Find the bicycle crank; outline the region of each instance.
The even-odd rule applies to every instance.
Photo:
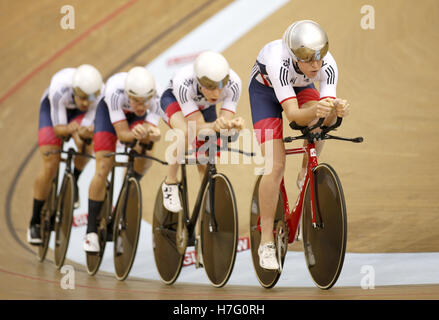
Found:
[[[279,273],[282,273],[283,264],[282,262],[284,257],[285,257],[288,247],[288,228],[286,224],[283,220],[279,220],[276,225],[275,242],[277,252],[277,256],[279,265]]]
[[[188,232],[186,224],[183,221],[183,212],[180,211],[178,214],[178,223],[176,233],[176,244],[179,254],[184,255],[185,253],[188,241]]]

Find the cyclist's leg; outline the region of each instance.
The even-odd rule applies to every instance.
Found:
[[[285,166],[285,150],[283,141],[280,139],[275,139],[270,141],[266,141],[261,144],[261,150],[266,162],[267,161],[272,161],[272,171],[268,174],[264,174],[260,181],[259,192],[259,202],[261,221],[260,219],[261,227],[261,243],[272,242],[274,241],[273,236],[273,229],[275,214],[276,211],[280,186],[284,174]]]
[[[280,186],[284,172],[285,166],[285,151],[283,140],[282,108],[276,97],[273,89],[262,84],[253,78],[250,83],[249,92],[253,124],[258,141],[261,147],[262,153],[265,159],[265,169],[259,185],[259,201],[261,233],[260,250],[260,265],[265,268],[274,269],[278,269],[278,264],[275,255],[273,230]]]
[[[184,153],[187,149],[188,129],[186,121],[179,104],[174,95],[171,89],[167,89],[163,94],[160,101],[162,110],[165,112],[168,126],[172,129],[173,128],[178,140],[174,146],[176,146],[175,150],[172,150],[172,156],[176,161],[168,161],[168,173],[164,183],[170,184],[174,184],[179,182],[177,176],[179,165],[178,160],[184,160]],[[183,142],[184,144],[184,150],[183,147]]]
[[[107,177],[113,166],[114,162],[114,157],[106,157],[105,155],[110,152],[114,152],[117,139],[114,128],[109,117],[108,108],[105,102],[102,99],[97,108],[95,120],[94,144],[94,149],[96,161],[96,170],[89,187],[89,212],[87,230],[87,235],[91,234],[95,234],[96,236],[86,236],[86,242],[89,241],[89,246],[87,246],[85,242],[84,247],[88,247],[89,251],[98,251],[99,247],[97,239],[97,218],[102,207],[105,198]]]
[[[173,129],[177,139],[173,145],[175,150],[169,150],[173,153],[169,155],[167,157],[168,165],[167,175],[162,186],[163,198],[165,208],[169,211],[174,212],[180,211],[182,207],[180,201],[178,193],[178,186],[179,180],[177,175],[180,164],[179,163],[180,160],[184,161],[184,154],[187,149],[188,142],[188,127],[185,118],[177,101],[170,88],[163,93],[161,100],[161,109],[165,112],[167,119],[167,123],[170,128]],[[170,155],[172,159],[168,159]]]
[[[50,114],[50,102],[47,96],[41,102],[39,119],[38,142],[43,165],[39,172],[37,174],[33,187],[33,208],[29,231],[28,232],[28,241],[32,243],[38,243],[41,241],[39,229],[41,211],[50,191],[51,183],[55,177],[57,172],[60,160],[60,155],[56,153],[45,155],[46,152],[48,152],[60,150],[61,144],[61,140],[57,138],[54,132]]]

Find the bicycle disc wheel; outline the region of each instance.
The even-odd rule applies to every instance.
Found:
[[[142,201],[140,185],[136,179],[132,177],[130,177],[122,190],[121,189],[120,198],[116,207],[116,213],[115,217],[113,238],[114,246],[114,263],[116,278],[121,281],[126,279],[133,265],[136,253],[142,216]]]
[[[45,259],[49,245],[49,241],[50,239],[52,226],[53,216],[55,214],[56,206],[56,198],[57,186],[55,180],[52,183],[51,189],[48,197],[42,209],[40,217],[41,236],[42,242],[38,249],[37,257],[40,262],[43,262]]]
[[[250,242],[253,265],[259,282],[265,288],[272,288],[277,282],[280,276],[280,272],[277,270],[268,270],[261,267],[259,261],[258,249],[260,244],[261,234],[259,224],[260,209],[259,208],[259,187],[262,176],[259,176],[255,184],[252,199],[250,217]],[[279,221],[284,221],[284,215],[283,200],[281,195],[279,192],[279,197],[273,229],[275,229]],[[280,260],[283,266],[285,254]]]
[[[99,240],[100,251],[96,253],[90,252],[86,252],[86,260],[87,270],[88,274],[92,276],[97,273],[101,264],[104,254],[107,240],[109,217],[112,209],[112,205],[110,202],[110,196],[108,186],[102,207],[97,218],[98,224],[98,228],[97,232]]]
[[[74,192],[74,178],[72,174],[66,174],[63,180],[61,191],[59,197],[55,222],[55,246],[54,255],[56,267],[59,269],[63,266],[69,242],[72,223],[73,216]]]
[[[204,190],[201,208],[201,218],[200,222],[201,230],[201,251],[204,268],[207,275],[213,286],[218,287],[224,286],[227,282],[233,270],[236,254],[238,235],[238,216],[235,195],[231,183],[225,175],[219,173],[212,176],[214,183],[214,197],[213,201],[217,230],[210,230],[212,218],[209,197],[209,183]]]
[[[163,207],[163,193],[162,193],[161,184],[157,193],[154,208],[152,227],[152,238],[154,256],[156,267],[160,277],[164,283],[169,285],[175,282],[179,275],[182,267],[183,266],[184,254],[179,253],[176,242],[178,219],[179,214],[183,214],[183,212],[177,213],[170,212]]]
[[[322,289],[329,289],[335,284],[341,271],[343,265],[346,247],[347,227],[346,209],[344,195],[340,181],[336,173],[332,167],[327,164],[320,164],[313,171],[315,181],[316,207],[316,221],[321,223],[321,228],[314,228],[312,224],[311,197],[310,183],[306,187],[303,210],[303,240],[304,250],[307,266],[313,280],[318,287]]]

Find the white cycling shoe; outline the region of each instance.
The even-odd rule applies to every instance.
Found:
[[[260,266],[265,269],[271,270],[275,270],[279,269],[279,264],[276,255],[276,248],[274,243],[272,242],[268,242],[262,245],[263,244],[261,244],[258,249],[259,261]]]
[[[177,213],[182,210],[182,207],[180,201],[179,195],[178,184],[169,184],[169,185],[164,182],[163,182],[162,186],[163,198],[163,204],[166,209],[171,212]]]
[[[83,247],[86,252],[95,252],[95,253],[100,251],[100,248],[99,241],[97,233],[95,233],[91,232],[93,233],[88,233],[85,238]]]

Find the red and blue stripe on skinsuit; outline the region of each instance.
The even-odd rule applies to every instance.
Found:
[[[47,145],[61,146],[62,141],[56,136],[53,128],[53,124],[51,118],[50,101],[47,94],[41,102],[39,117],[38,142],[39,147]],[[78,109],[67,109],[67,119],[68,123],[75,121],[80,124],[86,112]]]
[[[255,79],[256,75],[251,80],[249,87],[249,93],[252,117],[253,124],[258,142],[261,144],[269,140],[279,139],[283,139],[283,128],[282,115],[283,109],[275,94],[274,89],[261,83]],[[320,101],[320,96],[313,83],[309,85],[304,87],[294,87],[296,97],[290,97],[293,98],[297,98],[298,102],[299,108],[305,103],[311,101]]]
[[[93,138],[94,146],[94,152],[103,151],[107,151],[114,152],[116,147],[117,135],[110,117],[107,104],[102,97],[102,99],[99,102],[97,107],[95,119],[94,134]],[[132,112],[125,112],[126,120],[131,130],[135,125],[144,123],[147,115],[147,111],[143,116],[138,116]]]

